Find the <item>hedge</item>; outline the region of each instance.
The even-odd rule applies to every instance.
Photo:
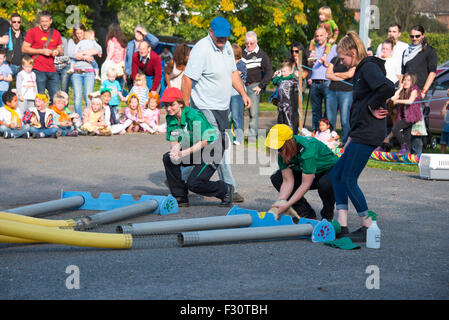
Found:
[[[436,50],[438,58],[438,64],[442,64],[444,62],[449,60],[449,33],[426,33],[426,37],[429,44]],[[378,45],[384,41],[386,37],[382,37],[375,33],[371,33],[370,36],[372,43],[372,47],[375,52],[378,46]],[[410,44],[409,32],[402,32],[401,36],[399,40],[403,41]]]

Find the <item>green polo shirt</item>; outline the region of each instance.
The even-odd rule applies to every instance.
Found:
[[[323,143],[314,137],[306,137],[295,135],[294,136],[295,141],[300,144],[299,148],[303,150],[298,150],[297,154],[291,159],[290,163],[285,164],[281,156],[278,156],[278,162],[280,170],[290,168],[297,171],[301,171],[306,174],[316,174],[330,169],[335,165],[339,158]]]
[[[183,149],[190,147],[198,142],[207,139],[208,144],[216,140],[219,135],[212,125],[208,122],[203,114],[199,111],[190,107],[184,107],[181,115],[180,122],[176,116],[166,115],[167,130],[166,135],[166,140],[172,142],[176,141],[181,143]]]

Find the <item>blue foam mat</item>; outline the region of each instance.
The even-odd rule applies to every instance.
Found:
[[[136,203],[151,200],[156,200],[160,206],[152,213],[163,215],[177,213],[178,213],[178,204],[175,198],[172,195],[164,196],[142,195],[139,200],[135,200],[133,196],[129,194],[123,194],[117,199],[110,193],[100,193],[96,199],[90,192],[80,191],[65,191],[61,190],[61,198],[66,198],[76,196],[82,196],[85,200],[83,205],[77,209],[88,210],[93,210],[106,211],[128,206],[132,205]]]

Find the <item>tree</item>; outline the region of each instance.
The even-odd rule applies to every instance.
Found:
[[[345,32],[349,26],[354,24],[353,13],[344,7],[344,0],[194,0],[101,0],[97,1],[73,0],[69,3],[77,8],[82,23],[93,28],[100,43],[104,46],[107,27],[111,22],[119,22],[125,32],[131,39],[135,25],[143,23],[152,34],[177,35],[188,41],[194,42],[207,35],[207,31],[211,20],[217,16],[222,16],[228,19],[232,27],[232,33],[229,40],[243,46],[246,32],[253,29],[258,35],[260,45],[268,54],[276,65],[287,56],[292,43],[298,41],[307,46],[318,24],[318,9],[324,5],[330,6],[333,12],[333,16],[339,27],[341,34]],[[53,13],[54,27],[69,37],[72,27],[66,23],[71,13],[66,13],[68,6],[65,1],[47,0],[2,0],[7,3],[0,10],[0,15],[8,19],[12,12],[18,12],[23,16],[26,27],[31,27],[38,11],[45,8]]]
[[[318,8],[327,4],[333,9],[334,17],[342,32],[346,30],[347,26],[353,24],[353,13],[344,7],[344,0],[264,0],[186,0],[182,1],[164,0],[146,0],[144,9],[148,16],[159,17],[159,21],[163,22],[167,30],[172,29],[174,34],[181,36],[187,41],[196,41],[207,35],[207,31],[211,20],[217,16],[222,16],[228,19],[233,29],[229,40],[243,46],[246,32],[253,29],[258,35],[260,44],[273,60],[277,63],[283,60],[288,53],[290,45],[296,41],[302,42],[305,46],[312,37],[318,23]],[[125,5],[129,7],[137,6],[143,10],[142,1],[132,0]],[[121,4],[124,10],[123,2],[117,0],[117,5]],[[122,23],[127,19],[123,17]],[[152,32],[153,28],[147,28]]]

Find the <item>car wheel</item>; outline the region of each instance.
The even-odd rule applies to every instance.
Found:
[[[438,145],[436,137],[432,137],[430,142],[430,146],[432,149],[436,149],[437,147],[437,143]]]

